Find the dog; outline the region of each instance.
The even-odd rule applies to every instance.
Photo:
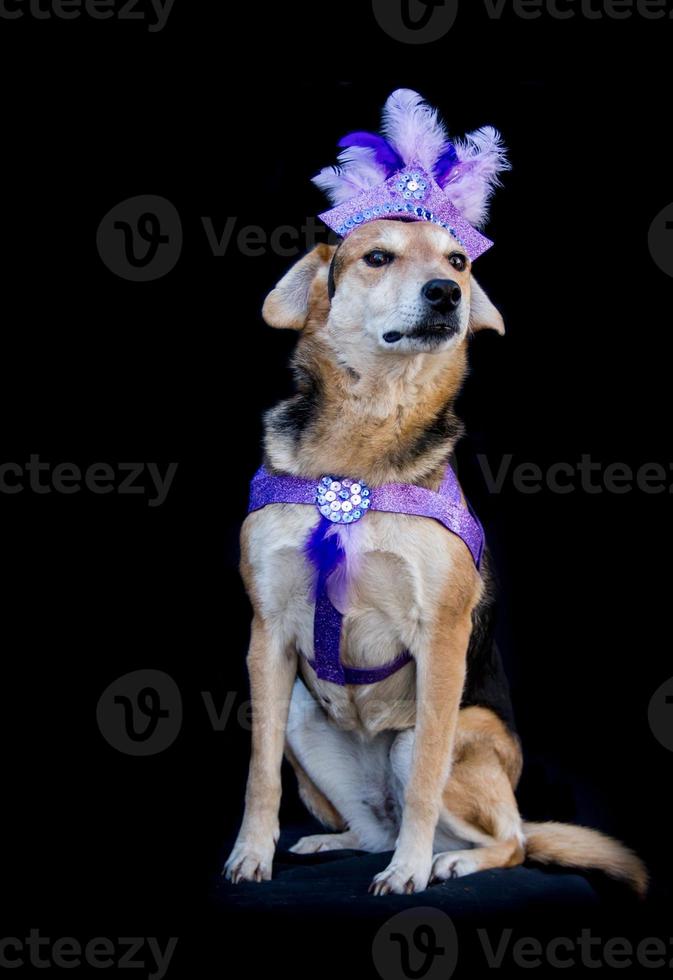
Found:
[[[618,842],[592,829],[554,823],[526,823],[520,816],[514,792],[522,770],[521,749],[507,710],[506,682],[495,657],[490,616],[493,600],[486,558],[479,573],[462,540],[428,518],[371,511],[359,525],[337,530],[347,557],[336,583],[330,582],[334,604],[344,613],[341,662],[355,668],[381,667],[405,649],[412,655],[405,667],[376,684],[342,687],[318,678],[309,661],[313,655],[314,574],[304,548],[318,516],[313,508],[276,503],[250,514],[242,527],[241,573],[254,611],[248,664],[253,708],[252,750],[242,826],[224,872],[232,882],[269,880],[278,836],[283,753],[295,769],[302,802],[330,833],[301,838],[291,850],[303,854],[342,849],[394,853],[389,865],[374,878],[370,889],[375,895],[420,893],[432,882],[532,861],[603,871],[645,894],[648,872],[637,856]],[[358,228],[339,246],[319,245],[292,268],[267,297],[262,313],[268,325],[300,332],[293,363],[298,393],[266,413],[265,462],[269,471],[319,479],[325,473],[356,473],[372,486],[398,482],[437,490],[463,430],[454,406],[466,373],[469,337],[479,330],[505,331],[502,317],[474,277],[468,255],[448,230],[433,223],[378,219]]]

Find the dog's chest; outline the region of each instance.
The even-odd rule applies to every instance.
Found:
[[[356,668],[380,667],[389,663],[405,649],[415,654],[421,653],[452,567],[451,535],[432,520],[395,514],[371,512],[358,524],[333,530],[340,535],[345,557],[329,581],[328,594],[343,616],[341,662]],[[247,561],[251,572],[256,604],[278,643],[285,649],[295,649],[307,659],[313,658],[314,601],[317,572],[305,554],[305,545],[319,517],[314,509],[305,506],[271,505],[248,516],[244,537]],[[318,680],[310,667],[304,671],[305,680],[336,722],[352,724],[354,710],[361,722],[364,702],[397,699],[396,719],[387,718],[386,724],[374,717],[363,723],[369,731],[385,727],[406,727],[413,723],[414,667],[409,665],[398,675],[364,688],[341,688]]]

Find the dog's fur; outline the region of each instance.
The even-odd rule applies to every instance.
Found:
[[[341,687],[319,680],[305,659],[313,657],[313,571],[303,549],[318,516],[313,508],[273,504],[248,516],[242,531],[242,574],[254,611],[248,660],[253,708],[252,752],[243,825],[225,871],[233,881],[269,879],[277,836],[283,752],[294,766],[304,804],[332,833],[301,839],[292,849],[300,853],[347,848],[395,852],[389,866],[375,878],[371,889],[378,894],[421,891],[432,881],[533,860],[602,870],[644,893],[648,875],[637,857],[617,842],[586,828],[521,822],[514,793],[521,769],[521,753],[502,690],[489,621],[488,561],[479,576],[464,542],[430,519],[371,511],[358,525],[336,529],[346,553],[345,570],[330,581],[331,599],[343,613],[342,663],[363,669],[387,664],[406,648],[414,661],[375,685]],[[468,336],[486,327],[504,333],[502,318],[476,281],[459,244],[444,229],[432,224],[381,220],[357,229],[339,248],[319,246],[294,267],[267,298],[263,316],[271,326],[301,330],[294,362],[298,393],[267,413],[264,462],[270,470],[316,479],[327,473],[351,474],[373,485],[397,481],[437,489],[462,429],[453,407],[466,372]],[[458,308],[438,314],[423,301],[422,286],[433,279],[453,280],[463,293]],[[372,267],[367,257],[377,250],[388,256],[382,267]]]

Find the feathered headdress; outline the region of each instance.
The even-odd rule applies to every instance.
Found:
[[[499,132],[491,127],[485,127],[467,135],[464,140],[450,140],[437,111],[428,106],[419,94],[407,89],[398,89],[389,97],[383,111],[382,135],[356,131],[341,139],[338,166],[325,168],[312,181],[328,195],[334,207],[319,217],[340,236],[345,237],[361,224],[384,218],[432,221],[449,230],[474,260],[491,246],[492,242],[477,230],[487,219],[490,196],[500,183],[498,174],[510,168]]]

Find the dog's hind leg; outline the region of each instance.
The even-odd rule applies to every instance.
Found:
[[[352,831],[321,835],[313,835],[304,837],[291,847],[290,851],[297,854],[312,854],[320,852],[339,850],[360,849],[358,836]]]
[[[474,849],[442,852],[434,857],[431,882],[437,882],[469,875],[477,872],[495,868],[515,867],[523,862],[525,854],[522,844],[516,837],[505,841],[495,842],[487,846],[472,848]]]
[[[440,881],[494,868],[517,866],[525,859],[525,848],[520,816],[511,786],[501,766],[497,764],[485,766],[477,773],[463,770],[459,764],[444,795],[444,805],[440,819],[441,829],[464,841],[467,847],[442,851],[434,855],[431,881]]]
[[[310,813],[323,825],[333,831],[343,831],[346,827],[345,822],[340,814],[310,778],[299,762],[289,743],[286,740],[285,754],[293,769],[297,778],[299,796]]]
[[[524,836],[513,787],[518,777],[520,762],[518,744],[495,715],[485,709],[469,708],[460,712],[452,770],[443,793],[440,814],[435,834],[434,854],[431,881],[443,880],[493,868],[516,866],[524,860]],[[391,763],[401,791],[406,783],[413,746],[413,732],[405,732],[397,738],[391,753]]]
[[[388,790],[389,778],[389,751],[392,735],[386,734],[378,735],[370,741],[364,741],[353,733],[341,730],[332,724],[299,679],[293,690],[286,740],[286,754],[298,773],[301,795],[309,810],[324,823],[343,832],[335,835],[318,835],[318,840],[303,838],[300,842],[303,853],[321,850],[352,848],[375,852],[392,850],[397,832],[396,813]]]
[[[463,839],[469,846],[463,849],[445,851],[435,855],[431,880],[440,881],[494,868],[512,867],[521,864],[525,857],[525,839],[514,791],[520,770],[520,754],[518,742],[492,712],[481,708],[469,708],[461,713],[461,722],[453,770],[444,792],[439,828]]]

